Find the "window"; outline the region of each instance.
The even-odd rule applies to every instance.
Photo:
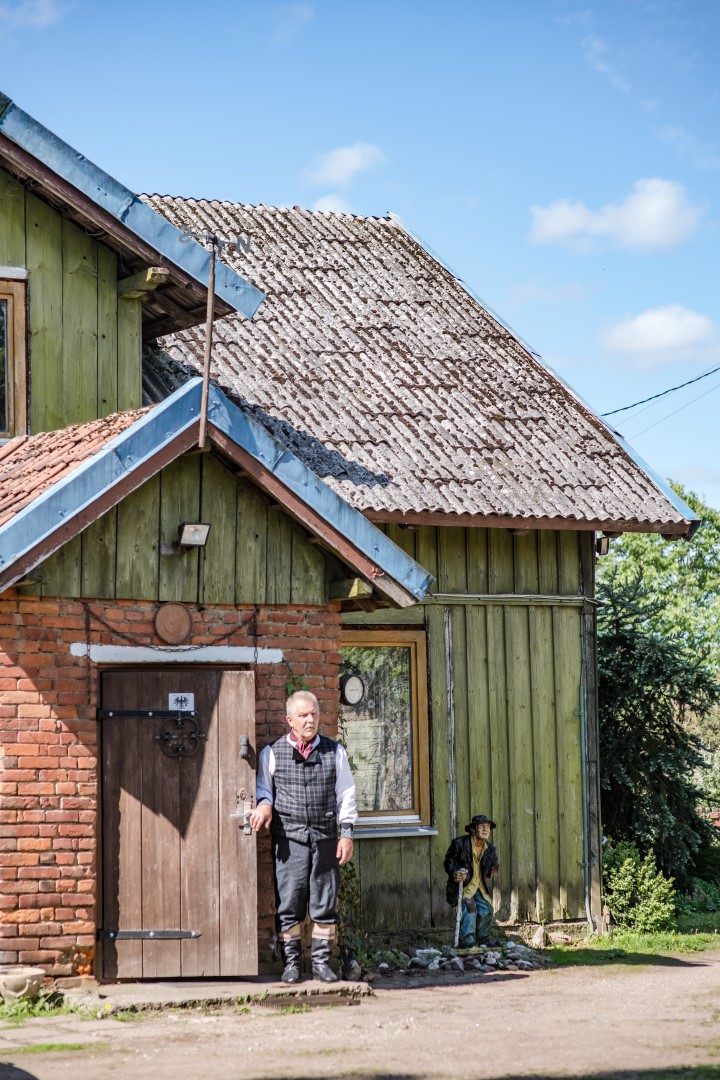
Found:
[[[6,438],[25,433],[26,427],[25,344],[25,284],[21,281],[0,279],[0,438]]]
[[[339,737],[347,749],[356,784],[360,826],[397,827],[427,826],[430,822],[430,795],[427,696],[426,640],[424,631],[354,630],[344,631],[342,638],[341,675],[358,674],[363,680],[366,689],[363,699],[355,706],[340,704]]]

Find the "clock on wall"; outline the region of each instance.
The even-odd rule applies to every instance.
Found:
[[[363,680],[358,674],[349,674],[341,678],[340,683],[340,696],[342,704],[353,706],[359,704],[365,695],[365,685]]]

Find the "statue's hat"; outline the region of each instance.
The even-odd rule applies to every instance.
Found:
[[[470,823],[465,827],[465,831],[469,833],[473,831],[478,826],[484,824],[489,824],[491,828],[495,828],[497,824],[484,814],[473,815]]]

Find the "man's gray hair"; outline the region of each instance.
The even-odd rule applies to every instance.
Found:
[[[314,713],[319,713],[319,703],[317,698],[312,692],[305,690],[298,690],[288,697],[286,704],[286,715],[294,715],[295,710],[302,705],[312,705]]]

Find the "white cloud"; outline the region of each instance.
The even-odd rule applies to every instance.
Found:
[[[712,320],[679,304],[674,304],[648,310],[634,316],[629,316],[606,330],[602,336],[604,345],[612,351],[625,353],[640,359],[642,366],[657,366],[684,358],[681,353],[689,349],[695,350],[713,340],[716,328]]]
[[[11,30],[32,29],[41,30],[60,21],[63,16],[68,5],[60,0],[18,0],[14,3],[0,3],[0,29]]]
[[[315,9],[311,4],[303,3],[291,3],[276,7],[273,12],[275,20],[275,28],[271,38],[272,42],[277,45],[289,45],[293,43],[299,30],[315,17]]]
[[[622,76],[608,58],[609,49],[606,42],[597,36],[592,34],[584,38],[582,43],[588,63],[599,73],[605,76],[610,84],[617,90],[625,94],[630,94],[631,88],[629,81]]]
[[[674,248],[688,238],[697,227],[703,210],[691,203],[683,186],[679,183],[656,178],[638,180],[628,195],[620,202],[606,204],[598,210],[590,210],[583,201],[558,200],[545,207],[531,206],[532,224],[528,237],[534,243],[554,243],[587,250],[599,242],[626,249],[654,250]]]
[[[352,209],[345,199],[341,195],[334,193],[329,193],[317,199],[311,208],[316,211],[352,213]]]
[[[384,152],[374,144],[356,143],[349,146],[336,148],[318,158],[315,168],[305,171],[304,176],[308,183],[319,186],[347,187],[359,173],[367,170],[385,160]]]
[[[715,145],[703,142],[691,132],[681,126],[665,126],[658,129],[656,133],[660,140],[673,148],[680,157],[687,159],[697,168],[705,170],[720,170],[720,149]]]

